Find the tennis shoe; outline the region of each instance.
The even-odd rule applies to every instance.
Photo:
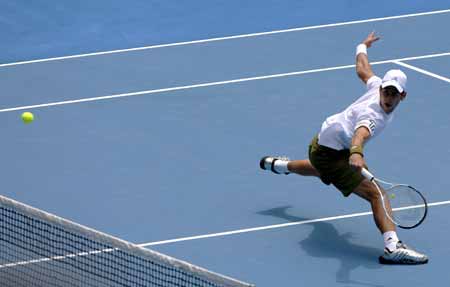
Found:
[[[260,161],[260,168],[264,170],[270,170],[275,173],[278,174],[289,174],[289,172],[280,172],[276,170],[275,166],[275,162],[278,161],[289,161],[290,159],[286,157],[270,156],[264,156]]]
[[[393,251],[388,250],[390,249],[385,248],[383,255],[379,257],[379,262],[382,264],[402,264],[409,265],[426,264],[428,261],[428,257],[424,254],[418,252],[412,249],[400,241],[397,244],[397,248]]]

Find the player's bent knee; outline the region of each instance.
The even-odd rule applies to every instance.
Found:
[[[354,193],[372,203],[380,200],[380,195],[375,186],[369,181],[365,179],[360,183],[354,191]]]

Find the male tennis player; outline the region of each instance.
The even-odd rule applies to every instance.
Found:
[[[342,112],[329,117],[323,122],[320,132],[313,139],[309,147],[309,159],[291,161],[287,158],[268,156],[261,159],[260,168],[279,174],[285,174],[294,173],[305,176],[318,176],[326,185],[333,184],[345,197],[353,193],[368,201],[371,205],[376,225],[383,235],[385,246],[384,253],[379,259],[380,263],[389,264],[421,264],[429,262],[427,256],[408,247],[399,240],[396,233],[396,227],[387,217],[382,206],[382,199],[375,186],[361,175],[361,169],[366,166],[364,158],[363,146],[372,138],[379,134],[392,120],[394,111],[397,106],[406,96],[405,88],[407,79],[406,75],[400,70],[389,70],[382,79],[374,75],[368,60],[367,49],[380,38],[372,32],[367,37],[356,49],[356,72],[360,79],[366,84],[367,92]],[[390,204],[387,202],[387,209],[391,210]]]

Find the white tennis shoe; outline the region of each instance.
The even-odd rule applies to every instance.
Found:
[[[286,157],[270,156],[264,156],[260,161],[260,168],[264,170],[270,170],[275,173],[278,174],[289,174],[289,172],[283,172],[277,171],[275,166],[275,162],[280,161],[286,161],[286,162],[290,161],[290,159]]]
[[[394,251],[390,251],[386,247],[383,255],[379,257],[379,262],[382,264],[406,264],[408,265],[425,264],[428,262],[428,257],[424,254],[418,252],[410,248],[406,245],[400,241],[397,243],[397,247]]]

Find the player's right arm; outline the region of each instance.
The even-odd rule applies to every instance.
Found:
[[[367,82],[374,74],[372,70],[371,66],[368,60],[367,52],[367,48],[370,48],[373,42],[377,41],[380,37],[376,36],[374,32],[371,32],[363,42],[359,45],[358,45],[356,53],[356,71],[359,78],[366,84]]]
[[[370,138],[371,134],[368,127],[364,126],[360,126],[362,127],[357,128],[353,136],[350,151],[349,164],[352,169],[360,171],[365,165],[365,161],[363,157],[363,147],[365,142]]]

